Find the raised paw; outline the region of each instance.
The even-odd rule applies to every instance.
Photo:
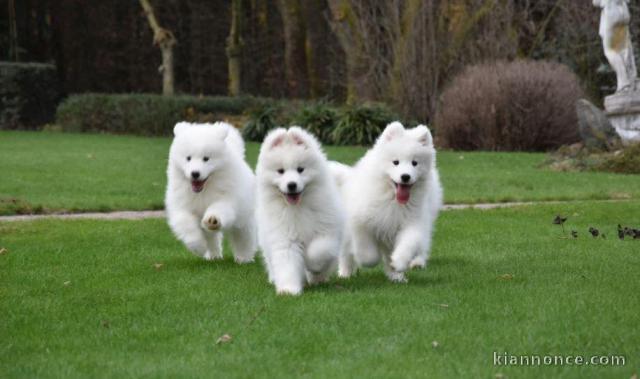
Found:
[[[205,216],[202,221],[202,224],[204,228],[209,230],[212,231],[216,231],[220,229],[222,225],[220,219],[214,215],[205,215]]]

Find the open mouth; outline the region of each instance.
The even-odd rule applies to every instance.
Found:
[[[192,191],[196,193],[198,193],[202,191],[205,183],[206,182],[206,178],[205,180],[192,180],[191,183]]]
[[[393,182],[395,186],[395,190],[396,200],[401,204],[405,204],[409,201],[410,197],[410,193],[412,185],[410,184],[401,184]]]
[[[292,205],[296,205],[300,203],[301,197],[302,192],[298,192],[296,193],[291,192],[289,193],[283,193],[288,203]]]

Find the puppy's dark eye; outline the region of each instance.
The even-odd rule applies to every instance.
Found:
[[[278,169],[277,172],[280,174],[284,174],[284,172],[285,170],[281,168],[282,169]]]
[[[187,156],[186,159],[188,161],[192,160],[191,159],[191,156]]]
[[[397,166],[398,164],[399,166],[399,161],[398,160],[394,160],[393,163],[393,164]]]
[[[413,166],[417,166],[418,162],[414,160],[413,159],[412,164]]]
[[[209,157],[205,156],[204,158],[203,156],[203,161],[205,162],[209,161]]]
[[[302,167],[298,167],[297,170],[298,173],[302,173],[304,170],[304,168]]]

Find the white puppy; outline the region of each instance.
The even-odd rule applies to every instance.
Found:
[[[435,151],[431,134],[426,126],[421,125],[407,130],[398,121],[388,125],[371,150],[352,168],[335,162],[331,163],[332,174],[342,191],[347,211],[347,236],[340,258],[339,277],[349,277],[354,273],[355,263],[361,266],[374,266],[382,259],[387,276],[391,281],[406,282],[404,272],[410,268],[425,268],[428,257],[434,224],[442,204],[442,190],[435,160]]]
[[[209,260],[222,258],[222,232],[228,233],[233,250],[236,262],[241,263],[252,262],[257,248],[256,227],[254,215],[255,176],[244,159],[245,149],[241,135],[234,127],[221,121],[214,124],[193,124],[182,122],[177,124],[174,129],[174,139],[170,149],[168,169],[168,182],[165,203],[169,225],[176,236],[195,254]]]
[[[260,245],[263,252],[270,282],[274,284],[278,294],[288,294],[297,295],[301,293],[305,282],[312,284],[326,280],[335,266],[340,249],[344,225],[343,213],[337,188],[328,170],[326,157],[322,151],[319,143],[312,135],[298,127],[292,127],[288,130],[280,128],[269,133],[262,144],[256,170],[258,184],[257,203],[257,213]]]

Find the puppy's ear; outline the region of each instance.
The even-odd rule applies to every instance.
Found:
[[[289,128],[288,132],[287,132],[289,139],[292,144],[307,147],[310,145],[310,141],[312,138],[309,133],[297,126],[292,126],[294,127]]]
[[[433,139],[430,131],[427,126],[423,125],[419,125],[413,129],[414,132],[419,143],[424,146],[433,146]]]
[[[191,126],[191,123],[185,122],[179,122],[174,126],[173,133],[174,131],[174,136],[178,136],[180,134],[185,130]]]
[[[220,139],[220,140],[224,141],[227,137],[229,133],[229,128],[230,128],[234,127],[230,125],[225,123],[225,124],[216,125],[214,126],[218,129],[217,132]]]
[[[270,132],[265,138],[262,145],[266,146],[268,150],[270,150],[278,146],[282,145],[285,139],[286,135],[286,130],[282,128],[277,128]]]
[[[382,134],[382,138],[386,141],[390,141],[402,135],[405,131],[404,127],[400,122],[396,121],[387,125]]]

